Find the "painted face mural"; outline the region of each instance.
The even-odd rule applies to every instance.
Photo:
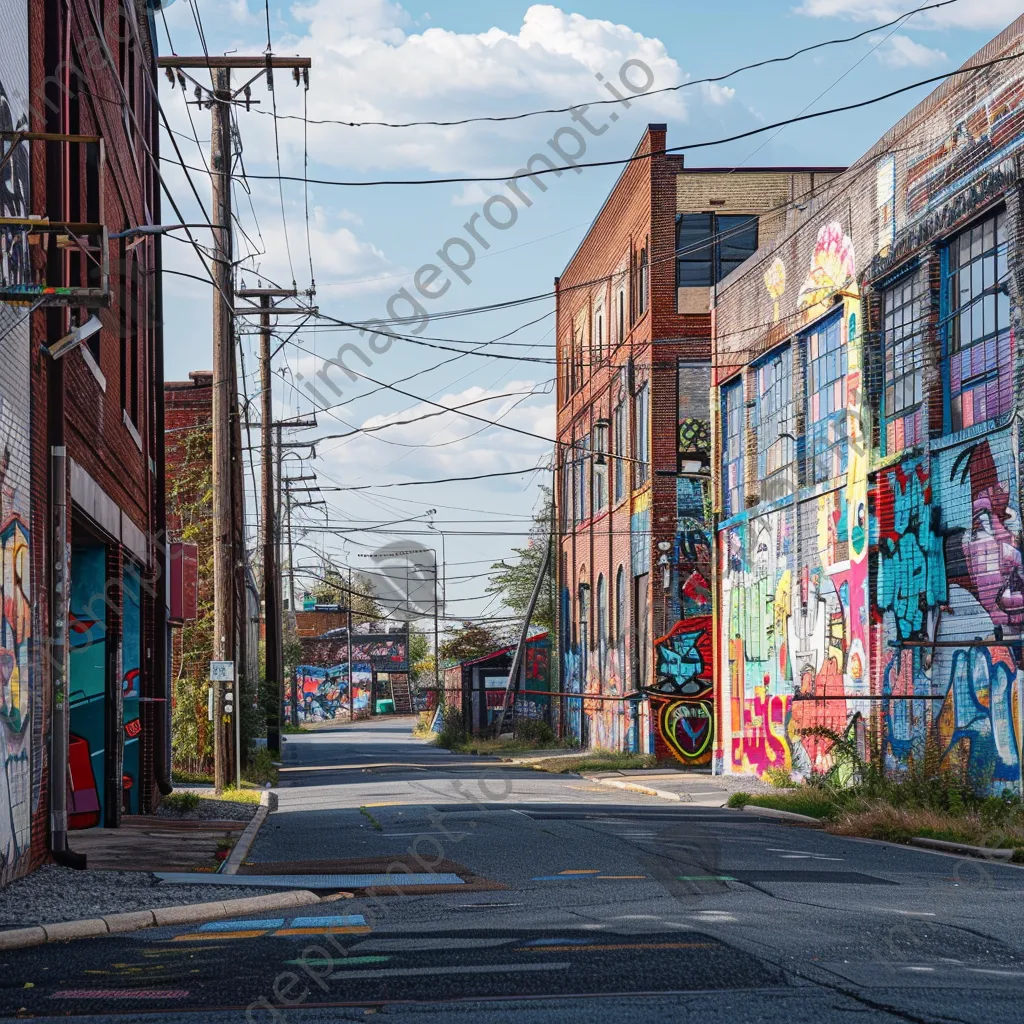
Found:
[[[952,474],[970,485],[970,525],[960,533],[959,542],[966,577],[961,580],[987,611],[994,626],[1006,627],[1017,633],[1024,622],[1024,581],[1019,533],[1020,525],[1017,511],[1011,507],[1009,488],[998,476],[988,441],[984,441],[961,454],[953,466]],[[955,538],[949,546],[955,551]]]

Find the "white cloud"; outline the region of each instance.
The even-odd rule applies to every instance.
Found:
[[[917,28],[1002,29],[1022,13],[1020,0],[960,0],[945,7],[930,11],[923,11],[906,20],[905,24]],[[813,17],[844,17],[859,21],[889,21],[913,9],[911,0],[806,0],[803,4],[795,9],[798,13]]]
[[[948,60],[947,55],[944,51],[921,44],[904,35],[897,34],[890,37],[887,43],[875,52],[877,57],[883,64],[893,68],[912,67],[924,67],[939,61]]]
[[[477,33],[461,33],[434,26],[414,33],[404,8],[385,0],[319,0],[293,8],[294,18],[306,28],[304,37],[287,39],[288,52],[308,53],[313,61],[308,102],[310,119],[399,122],[493,115],[612,98],[595,76],[600,73],[624,95],[630,96],[618,78],[626,60],[640,60],[651,69],[654,89],[681,83],[685,76],[662,42],[620,24],[567,12],[545,3],[529,6],[516,33],[493,28]],[[557,128],[571,123],[567,114],[519,121],[410,129],[362,128],[345,130],[336,125],[309,126],[310,149],[321,160],[360,168],[417,166],[448,172],[469,167],[481,172],[506,173],[543,146]],[[732,99],[732,89],[696,89],[687,97],[671,93],[634,103],[629,111],[617,110],[621,122],[687,117],[689,104],[718,106]],[[282,145],[301,155],[301,124],[282,125]],[[589,117],[597,129],[607,124],[614,107],[592,108]],[[286,88],[277,97],[279,109],[297,112]],[[636,86],[642,84],[644,72],[638,65],[625,70]],[[618,126],[608,137],[623,136],[634,142],[635,131]],[[269,118],[259,118],[261,131],[269,131]]]

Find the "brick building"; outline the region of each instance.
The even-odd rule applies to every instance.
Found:
[[[173,696],[175,714],[174,763],[192,771],[212,770],[212,735],[208,733],[207,709],[208,665],[213,656],[213,583],[212,422],[213,371],[191,371],[188,381],[171,381],[164,385],[166,464],[166,509],[168,545],[173,552],[179,542],[197,546],[197,618],[175,623],[171,635],[171,678],[176,680]],[[236,626],[233,646],[241,687],[242,707],[255,703],[259,688],[260,595],[248,558],[235,567],[232,616]],[[237,482],[233,516],[237,550],[246,551],[244,510]],[[258,724],[242,713],[240,740],[246,743],[248,729]],[[237,447],[233,459],[237,469],[244,461],[240,456]]]
[[[643,751],[693,764],[709,761],[712,719],[711,574],[707,513],[710,475],[708,409],[711,369],[709,289],[784,224],[785,208],[838,173],[838,168],[788,168],[724,170],[685,167],[681,157],[666,155],[666,126],[649,125],[635,152],[640,158],[627,165],[571,261],[556,282],[558,381],[556,499],[559,533],[561,690],[589,695],[563,702],[563,728],[587,746]]]
[[[108,237],[129,228],[160,222],[153,38],[147,5],[19,0],[4,7],[0,40],[0,130],[57,134],[64,139],[20,141],[6,165],[0,195],[3,217],[49,219],[32,225],[9,225],[0,236],[0,549],[0,881],[28,872],[49,854],[64,862],[75,862],[66,829],[119,824],[122,814],[149,811],[169,789],[166,616],[163,586],[162,314],[159,285],[160,243],[156,236]]]
[[[1024,584],[1020,527],[1021,424],[1017,405],[1024,370],[1019,349],[1022,275],[1021,177],[1024,154],[1024,83],[1019,60],[997,62],[943,82],[846,171],[787,213],[786,231],[719,285],[715,315],[713,428],[720,586],[717,615],[719,728],[714,758],[719,771],[808,773],[836,767],[833,735],[844,735],[896,772],[931,753],[944,766],[963,768],[996,791],[1021,785],[1021,673]],[[1024,18],[1020,18],[963,66],[983,65],[1024,52]]]

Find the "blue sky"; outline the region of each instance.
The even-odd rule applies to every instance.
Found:
[[[572,5],[447,0],[402,4],[381,0],[322,0],[289,5],[270,0],[270,29],[274,52],[313,57],[308,95],[278,71],[275,94],[278,128],[281,170],[318,178],[360,180],[511,173],[571,121],[564,114],[496,124],[398,129],[310,124],[304,151],[303,100],[310,119],[407,121],[457,119],[593,101],[607,96],[595,75],[614,80],[625,60],[639,59],[651,68],[655,89],[713,75],[885,22],[917,6],[907,0],[722,0],[716,2],[578,0]],[[502,351],[532,362],[463,356],[401,341],[356,370],[416,397],[342,379],[341,406],[318,416],[321,427],[305,436],[331,435],[437,410],[416,398],[451,406],[474,402],[470,412],[549,438],[553,430],[553,317],[522,326],[553,311],[550,300],[447,321],[439,313],[548,292],[619,173],[612,167],[555,177],[506,231],[489,230],[486,252],[430,306],[420,337],[482,342],[521,327]],[[306,290],[315,277],[317,305],[328,315],[353,322],[386,317],[388,302],[464,225],[501,184],[351,188],[283,183],[253,179],[236,189],[236,213],[254,248],[241,273],[249,286],[264,278]],[[958,0],[938,10],[919,12],[898,27],[723,82],[637,100],[611,125],[608,108],[591,108],[604,133],[588,139],[586,160],[628,157],[648,122],[667,121],[669,146],[722,137],[812,110],[850,103],[950,69],[961,63],[1024,9],[1017,0]],[[330,507],[296,513],[308,526],[296,561],[312,566],[324,552],[352,564],[391,536],[362,533],[324,535],[315,525],[352,529],[437,511],[436,526],[447,531],[449,615],[503,614],[482,597],[487,580],[474,577],[520,542],[536,500],[541,474],[469,483],[324,495]],[[551,447],[532,438],[446,413],[417,424],[320,442],[315,467],[324,486],[372,484],[490,472],[542,464]],[[918,90],[863,110],[787,128],[780,133],[697,151],[686,159],[693,166],[848,164],[928,91]],[[158,22],[161,53],[201,53],[196,13],[211,53],[262,53],[267,43],[266,14],[259,0],[176,0]],[[210,365],[210,288],[186,277],[166,278],[168,380]],[[300,332],[275,363],[278,415],[308,414],[314,403],[298,382],[354,336],[325,326]],[[277,172],[270,97],[262,80],[252,87],[260,106],[237,112],[245,170],[251,175]],[[162,82],[162,103],[187,163],[200,168],[208,157],[209,112],[191,107],[197,145],[180,90]],[[187,219],[203,219],[180,169],[168,164],[164,174]],[[190,247],[167,241],[164,260],[169,269],[204,274]],[[256,396],[252,339],[245,338],[247,392]],[[401,525],[405,536],[431,544],[421,522]],[[208,209],[209,178],[194,170],[190,174]],[[163,156],[174,156],[165,133]]]

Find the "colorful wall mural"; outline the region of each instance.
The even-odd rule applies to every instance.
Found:
[[[122,607],[121,679],[123,748],[122,779],[122,810],[126,813],[139,814],[140,796],[140,756],[141,750],[140,681],[142,635],[141,572],[134,563],[126,562],[123,570]]]
[[[348,720],[350,708],[350,688],[348,676],[348,662],[330,667],[299,665],[296,670],[299,721]],[[354,688],[351,693],[351,708],[355,716],[368,713],[373,681],[373,670],[369,662],[353,662],[352,673]],[[291,710],[290,694],[285,702],[285,716],[290,718]]]
[[[831,307],[836,291],[846,291],[838,321],[848,372],[829,394],[829,429],[807,443],[807,463],[825,453],[831,477],[793,491],[795,495],[733,516],[719,533],[722,580],[720,632],[722,736],[716,753],[720,769],[761,774],[770,769],[801,775],[830,770],[833,740],[812,730],[853,738],[863,747],[870,713],[868,674],[868,591],[867,450],[862,432],[861,347],[857,318],[859,303],[853,290],[853,246],[840,224],[827,224],[818,232],[811,257],[811,267],[797,300],[806,317],[815,318]],[[830,455],[829,446],[846,435],[842,459]]]
[[[37,737],[41,736],[39,682],[33,672],[33,584],[31,570],[30,443],[30,338],[23,308],[0,303],[0,475],[0,886],[29,869],[32,814],[39,808],[43,752]],[[28,47],[27,4],[4,15],[4,31],[0,41],[0,130],[7,131],[28,127]],[[29,164],[28,143],[17,146],[0,174],[0,217],[26,217],[29,212]],[[0,285],[20,284],[29,280],[30,266],[26,232],[10,227],[0,228]]]
[[[879,474],[872,498],[878,564],[874,611],[885,646],[880,652],[881,692],[893,698],[883,703],[886,762],[897,772],[924,757],[929,744],[946,767],[965,770],[976,782],[997,792],[1019,784],[1021,768],[1021,631],[1024,626],[1024,567],[1022,563],[1017,477],[1009,434],[1006,430],[971,439],[932,456],[931,460],[911,459]]]
[[[71,791],[69,805],[69,828],[92,828],[103,823],[105,816],[105,794],[108,721],[110,712],[107,682],[108,654],[107,604],[105,598],[107,548],[101,545],[74,545],[72,549],[69,630],[70,645],[69,674]]]

